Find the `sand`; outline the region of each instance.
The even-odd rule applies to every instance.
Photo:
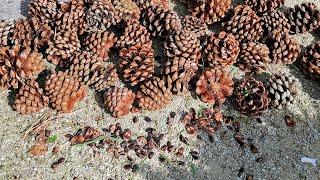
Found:
[[[223,129],[218,132],[212,144],[206,137],[204,141],[198,140],[193,136],[187,134],[182,123],[179,121],[183,112],[191,107],[198,110],[203,103],[190,96],[183,97],[177,96],[169,106],[163,110],[132,115],[119,119],[114,119],[100,107],[100,103],[95,100],[99,98],[93,91],[89,91],[87,98],[77,106],[73,113],[56,116],[55,112],[49,108],[31,116],[23,116],[13,111],[10,105],[13,98],[13,92],[5,90],[0,92],[0,141],[0,179],[71,179],[75,177],[82,179],[105,179],[109,178],[118,179],[243,179],[246,175],[253,175],[255,179],[320,179],[320,163],[315,166],[301,163],[300,159],[304,156],[320,160],[320,99],[319,84],[309,80],[294,66],[270,65],[265,73],[258,77],[264,79],[271,74],[282,72],[287,72],[299,79],[298,95],[294,104],[283,110],[270,110],[260,117],[263,123],[258,123],[255,119],[241,115],[234,110],[230,100],[223,107],[224,113],[232,116],[241,121],[241,132],[247,137],[251,138],[258,149],[258,153],[254,154],[247,148],[242,148],[234,141],[232,131]],[[89,125],[101,129],[117,122],[121,123],[122,127],[131,129],[134,137],[145,134],[145,128],[152,127],[165,134],[167,139],[172,141],[175,146],[184,146],[177,139],[178,135],[182,134],[191,140],[190,146],[186,146],[186,150],[200,150],[200,160],[192,161],[189,155],[184,160],[188,163],[183,167],[170,163],[160,163],[157,158],[149,159],[137,159],[140,169],[135,173],[125,171],[123,167],[129,161],[124,157],[116,160],[108,152],[102,151],[99,157],[94,157],[94,150],[89,147],[72,147],[64,136],[67,133],[73,133],[79,128]],[[49,113],[54,117],[48,128],[58,137],[56,142],[49,144],[49,151],[43,156],[36,158],[29,156],[28,151],[35,142],[33,137],[24,140],[20,137],[24,131],[40,117]],[[26,14],[26,6],[29,1],[7,0],[0,0],[0,18],[23,18]],[[306,34],[294,36],[304,47],[319,40],[319,35],[306,33]],[[283,119],[284,115],[291,115],[297,122],[296,127],[291,128],[287,127]],[[176,111],[179,115],[175,118],[174,125],[170,127],[166,125],[166,119],[171,111]],[[66,158],[66,162],[62,164],[57,170],[51,170],[50,165],[60,157]],[[285,6],[290,7],[305,1],[301,0],[287,0]],[[54,146],[59,146],[61,150],[56,156],[50,152]],[[144,116],[150,116],[153,122],[149,123],[142,120]],[[242,166],[246,172],[238,178],[238,171]],[[236,70],[235,79],[241,79],[243,74]],[[140,118],[139,123],[132,123],[133,115]],[[319,0],[307,1],[314,2],[320,7]],[[260,157],[264,157],[261,162],[255,162]],[[174,7],[181,13],[181,8]],[[222,139],[223,130],[226,132]]]

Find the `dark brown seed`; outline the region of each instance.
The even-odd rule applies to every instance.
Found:
[[[171,118],[175,118],[176,113],[174,112],[170,112],[170,116]]]
[[[133,120],[134,123],[137,123],[138,122],[138,118],[136,117],[134,117]]]
[[[150,153],[149,151],[148,158],[151,159],[154,157],[155,153],[151,151]]]
[[[202,135],[198,134],[197,137],[199,140],[203,140],[203,139]]]
[[[265,156],[260,156],[262,157],[258,157],[255,161],[255,162],[260,163],[265,161]]]
[[[127,170],[131,170],[132,169],[132,165],[130,164],[126,164],[125,166],[124,164],[124,169]]]
[[[63,158],[59,158],[57,162],[60,163],[64,163],[65,162],[65,158],[61,157]]]
[[[176,156],[181,157],[184,155],[184,149],[185,148],[181,147],[177,150],[176,155]]]
[[[258,123],[262,123],[262,122],[261,118],[258,118],[256,119]]]
[[[133,158],[132,157],[128,155],[127,158],[129,161],[133,161]]]
[[[165,162],[165,158],[162,156],[160,156],[159,159],[160,162]]]
[[[198,160],[199,158],[199,152],[195,151],[190,151],[190,154],[194,160]]]
[[[211,134],[208,134],[209,141],[212,143],[215,141],[214,138],[215,137]]]
[[[179,140],[185,144],[189,145],[188,141],[190,140],[188,138],[183,136],[184,135],[180,135],[179,138]]]
[[[180,166],[184,166],[185,164],[185,162],[183,161],[178,161],[178,165]]]
[[[253,180],[253,175],[247,175],[246,180]]]
[[[58,168],[59,164],[58,162],[55,162],[51,164],[53,165],[49,166],[54,170],[56,170]]]
[[[123,139],[127,141],[130,140],[130,139],[132,135],[131,131],[127,129],[126,131],[125,129],[125,133],[124,131],[122,138],[123,136]]]
[[[149,123],[150,122],[152,121],[150,117],[145,117],[144,120]]]
[[[234,137],[237,143],[241,146],[242,146],[245,144],[244,140],[245,142],[245,138],[244,137],[241,133],[237,132]]]
[[[254,146],[251,142],[250,147],[250,149],[252,153],[258,153],[258,150],[256,146]]]
[[[195,134],[197,131],[197,129],[194,125],[188,124],[187,123],[186,127],[185,127],[188,134]]]
[[[294,119],[290,116],[289,115],[285,115],[285,117],[284,118],[288,127],[295,127],[296,123]]]
[[[244,168],[242,166],[238,171],[238,177],[241,177],[242,176],[244,172]]]
[[[235,131],[238,132],[240,131],[240,127],[241,127],[240,121],[233,121],[232,124]]]
[[[54,154],[58,154],[60,150],[59,146],[55,146],[52,150],[53,155]]]

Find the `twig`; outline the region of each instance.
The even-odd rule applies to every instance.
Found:
[[[45,114],[44,114],[37,120],[31,125],[30,126],[23,134],[22,137],[22,139],[26,139],[28,136],[29,135],[34,133],[35,132],[47,122],[50,121],[51,117],[51,113],[47,111]]]

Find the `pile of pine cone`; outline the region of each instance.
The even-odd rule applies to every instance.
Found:
[[[279,8],[284,5],[284,0],[245,0],[243,5],[232,7],[232,0],[180,0],[191,13],[181,18],[170,6],[168,0],[34,0],[29,3],[28,19],[0,20],[0,88],[16,90],[16,97],[13,105],[14,109],[22,114],[32,114],[47,106],[64,113],[72,112],[76,104],[85,98],[88,87],[103,94],[106,109],[115,117],[124,116],[131,112],[138,112],[142,110],[158,110],[165,107],[172,101],[173,95],[186,95],[190,90],[195,92],[204,103],[221,104],[234,93],[236,107],[244,114],[259,115],[271,105],[281,108],[292,102],[296,91],[295,87],[296,79],[284,74],[273,75],[266,84],[253,78],[252,74],[259,74],[265,70],[265,65],[271,63],[289,65],[297,60],[301,51],[300,45],[289,35],[315,31],[320,27],[320,12],[314,3],[303,3],[283,13]],[[303,72],[313,79],[320,80],[320,42],[307,48],[299,60]],[[164,43],[164,54],[159,64],[156,60],[153,45],[154,39],[162,39]],[[242,82],[234,83],[230,68],[234,65],[249,74]],[[208,26],[217,23],[222,25],[222,32],[208,32]],[[53,72],[45,71],[47,62],[54,64],[57,69]],[[110,54],[116,54],[113,58]]]

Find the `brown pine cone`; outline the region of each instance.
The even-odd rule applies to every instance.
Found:
[[[289,8],[289,16],[288,18],[291,25],[291,33],[301,33],[310,32],[316,29],[320,26],[320,12],[315,3],[304,3],[297,5],[293,8]]]
[[[120,80],[115,67],[114,64],[111,63],[105,66],[107,67],[104,67],[104,66],[97,69],[94,74],[91,78],[90,83],[89,83],[91,88],[92,88],[96,91],[100,92],[105,90],[109,88],[110,86],[114,86],[118,84]]]
[[[308,76],[310,78],[315,80],[320,81],[320,42],[317,42],[317,43],[310,45],[305,52],[302,57],[300,61],[301,66],[304,74]]]
[[[232,18],[224,25],[226,29],[227,32],[233,33],[238,41],[246,42],[251,41],[258,41],[262,37],[263,33],[262,23],[261,20],[252,9],[248,6],[246,6],[238,5],[234,10],[234,14]]]
[[[112,115],[112,116],[117,118],[129,114],[130,110],[131,109],[135,98],[135,94],[130,90],[128,88],[124,88],[112,87],[114,88],[110,88],[105,92],[104,97],[104,102],[106,109],[108,109]]]
[[[41,53],[33,52],[29,49],[21,50],[19,46],[15,46],[10,49],[6,46],[0,48],[0,87],[7,88],[14,88],[14,89],[18,88],[19,82],[23,82],[29,79],[36,79],[39,73],[41,73],[44,69],[44,65]]]
[[[140,11],[143,11],[147,9],[148,7],[157,5],[158,6],[163,9],[169,9],[169,1],[167,0],[133,0],[137,5],[139,7]]]
[[[228,72],[222,69],[217,68],[213,69],[205,70],[201,76],[200,77],[196,84],[196,92],[200,97],[202,101],[208,103],[213,104],[217,104],[215,103],[221,104],[225,102],[226,98],[232,95],[233,89],[233,84],[234,84],[231,76]]]
[[[186,30],[188,30],[194,32],[197,36],[199,38],[204,37],[207,33],[208,29],[207,25],[204,21],[203,19],[200,19],[194,16],[192,16],[186,15],[182,20],[182,28]]]
[[[38,112],[43,108],[48,106],[48,101],[49,101],[48,97],[44,95],[42,88],[40,88],[37,82],[33,80],[24,83],[17,94],[14,101],[13,108],[20,113],[28,115],[33,113]]]
[[[159,78],[157,77],[153,77],[153,78],[142,84],[141,83],[140,89],[137,94],[137,101],[139,105],[142,109],[151,110],[158,110],[165,107],[167,105],[172,101],[172,94],[170,90],[165,86],[165,82]]]
[[[96,55],[104,60],[110,59],[109,58],[108,54],[109,54],[111,48],[113,47],[117,40],[117,38],[114,33],[111,33],[107,31],[98,31],[93,33],[86,38],[82,44],[82,45],[86,51],[90,52],[95,55]]]
[[[252,116],[256,116],[261,115],[266,109],[267,111],[270,102],[270,98],[268,96],[268,92],[262,82],[255,79],[251,77],[252,78],[247,78],[243,80],[240,84],[236,86],[234,93],[236,98],[236,108],[243,114],[251,115]]]
[[[14,30],[15,22],[10,20],[0,20],[0,47],[6,46],[10,44],[10,42],[8,42],[12,39],[12,35]]]
[[[113,0],[111,1],[114,7],[116,13],[118,17],[119,17],[126,22],[134,22],[139,20],[140,16],[140,10],[138,6],[131,0]]]
[[[119,55],[120,59],[120,67],[123,71],[123,76],[125,80],[133,86],[134,86],[140,82],[142,82],[147,80],[152,77],[153,73],[154,73],[155,67],[154,51],[152,48],[151,42],[147,44],[138,44],[127,49],[125,48],[121,50]]]
[[[265,70],[265,64],[271,63],[271,59],[269,57],[269,53],[270,53],[269,49],[265,44],[253,42],[248,42],[250,43],[245,43],[241,44],[239,57],[236,64],[242,71],[259,74]]]
[[[31,18],[36,18],[40,19],[42,23],[50,23],[55,22],[58,18],[58,10],[57,5],[58,7],[57,0],[33,0],[33,1],[29,3],[28,13]]]
[[[258,14],[263,14],[269,11],[275,10],[275,9],[279,8],[279,7],[284,5],[284,1],[286,0],[244,0],[244,4],[249,6]]]
[[[30,48],[33,40],[33,31],[30,24],[28,20],[22,19],[15,22],[15,28],[13,32],[13,36],[12,38],[13,40],[15,45],[20,45],[22,49],[23,48]]]
[[[125,32],[124,33],[119,39],[116,44],[116,47],[119,48],[130,48],[130,47],[140,43],[142,44],[146,44],[151,43],[150,37],[150,33],[148,32],[146,28],[139,23],[131,23],[125,28]]]
[[[274,75],[269,78],[266,86],[268,87],[269,95],[271,99],[272,105],[278,109],[281,109],[285,107],[289,104],[292,104],[294,100],[295,95],[297,94],[296,83],[299,80],[294,77],[286,74],[281,74],[277,75]]]
[[[285,33],[289,33],[291,25],[290,25],[286,16],[284,13],[278,10],[273,10],[264,15],[263,15],[262,19],[263,23],[263,26],[265,30],[265,34],[267,34],[274,31],[275,30],[280,30]]]
[[[209,66],[213,67],[218,66],[222,66],[222,67],[231,65],[235,63],[240,51],[239,44],[234,35],[233,35],[223,31],[218,34],[213,33],[210,35],[205,43],[204,48],[204,55],[206,58],[208,62]]]
[[[157,6],[151,6],[146,9],[146,12],[142,13],[142,18],[141,16],[142,21],[142,25],[144,25],[148,30],[151,34],[151,35],[155,37],[158,36],[165,36],[169,34],[175,30],[181,29],[181,23],[180,19],[177,14],[177,13],[171,10],[166,10],[161,8]]]
[[[298,42],[287,34],[283,33],[279,30],[276,30],[272,32],[270,36],[267,40],[267,44],[270,49],[270,55],[272,62],[273,63],[288,64],[292,64],[297,58],[301,50]]]
[[[76,104],[77,103],[84,99],[86,95],[86,89],[84,85],[79,81],[66,73],[62,72],[56,72],[47,77],[46,81],[45,86],[46,95],[49,97],[49,101],[52,108],[59,111],[60,112],[66,113],[70,113],[73,109]]]

